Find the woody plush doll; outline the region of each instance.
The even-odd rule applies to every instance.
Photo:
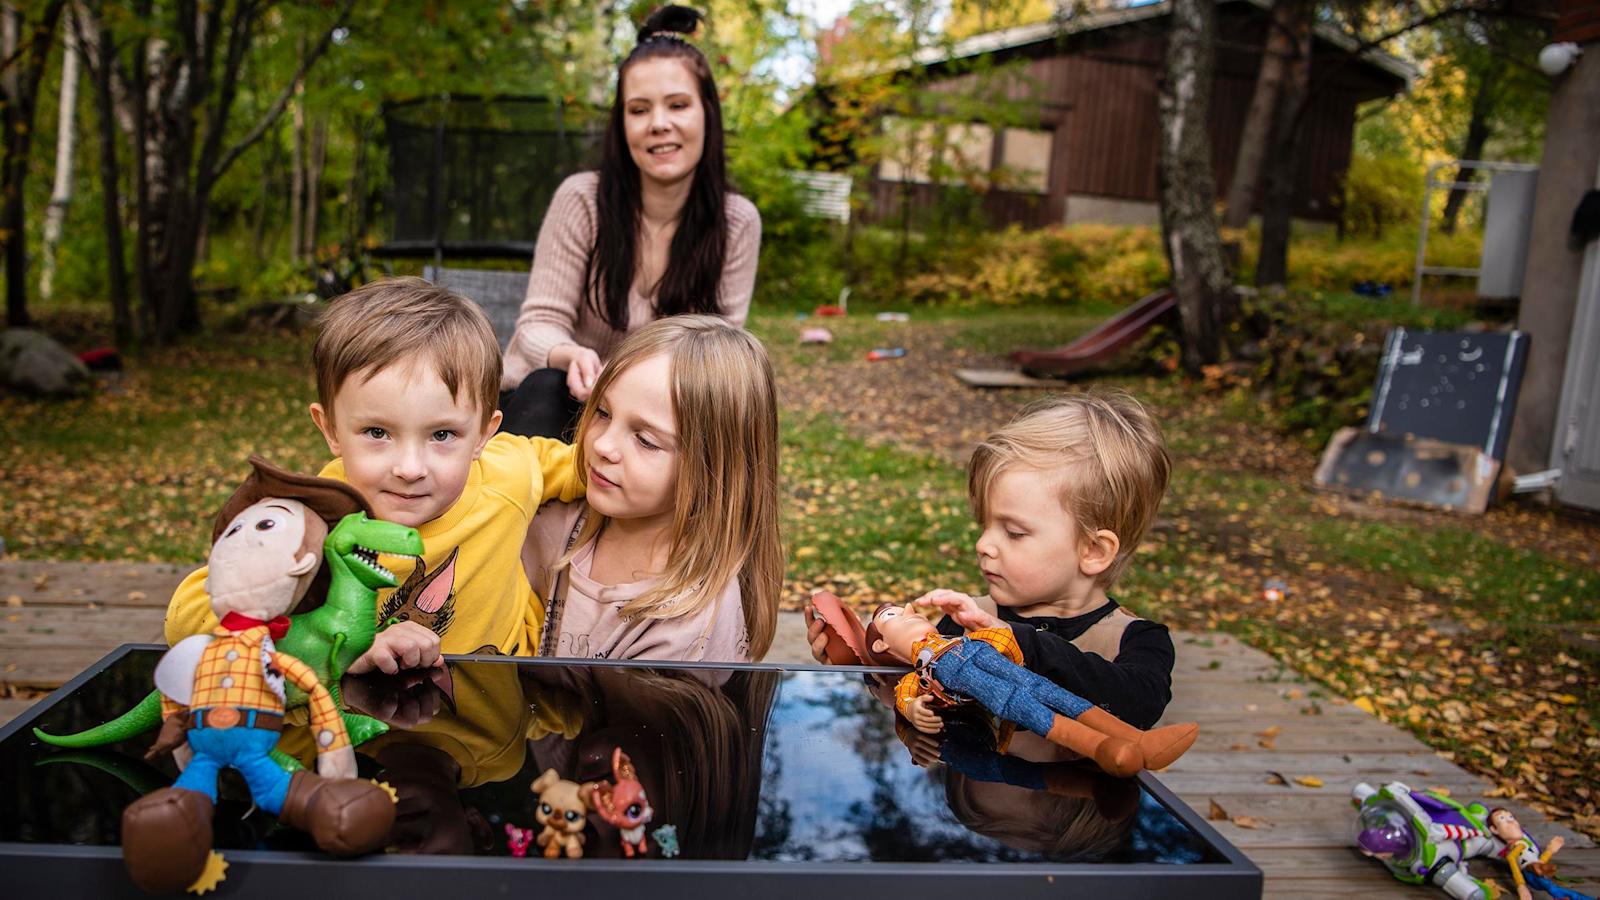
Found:
[[[166,722],[155,752],[171,748],[184,769],[174,785],[151,793],[126,808],[123,819],[123,855],[131,876],[141,888],[154,892],[207,889],[220,880],[224,865],[212,849],[212,819],[219,770],[232,767],[241,773],[257,806],[292,826],[310,832],[321,849],[338,856],[365,853],[382,847],[394,823],[394,802],[388,791],[373,782],[356,780],[355,760],[339,710],[310,667],[274,647],[290,625],[287,613],[307,587],[321,562],[322,544],[330,528],[324,514],[336,517],[365,507],[359,495],[343,483],[292,475],[285,483],[254,477],[224,507],[210,556],[206,588],[220,624],[212,633],[179,641],[161,660],[154,674]],[[269,757],[282,726],[286,680],[308,693],[318,772],[286,772]]]

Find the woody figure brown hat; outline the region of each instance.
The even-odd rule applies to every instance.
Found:
[[[235,516],[256,502],[272,497],[298,500],[324,521],[329,532],[347,515],[361,511],[372,518],[373,510],[362,495],[353,486],[338,480],[288,472],[269,463],[258,455],[251,455],[248,460],[253,471],[221,507],[214,524],[211,541],[214,545]],[[326,567],[319,567],[316,576],[294,612],[305,612],[320,606],[325,600],[330,577]]]

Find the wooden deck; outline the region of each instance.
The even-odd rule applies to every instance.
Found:
[[[1166,719],[1200,721],[1203,733],[1195,748],[1159,777],[1201,814],[1222,813],[1213,824],[1266,872],[1266,896],[1278,900],[1361,897],[1442,898],[1442,892],[1403,885],[1354,851],[1350,786],[1361,780],[1377,786],[1397,779],[1415,788],[1443,787],[1462,799],[1479,798],[1492,787],[1401,731],[1306,682],[1262,653],[1222,634],[1178,634],[1174,698]],[[160,640],[165,601],[185,572],[173,566],[145,564],[6,563],[0,571],[0,686],[45,688],[59,685],[122,642]],[[1564,835],[1568,846],[1556,857],[1562,877],[1581,880],[1573,887],[1593,894],[1600,890],[1600,850],[1586,837],[1548,823],[1542,816],[1514,802],[1490,801],[1511,808],[1539,840]],[[798,613],[783,613],[769,662],[809,662]],[[30,703],[0,694],[0,724],[22,713]],[[1499,875],[1498,866],[1480,861],[1474,873]],[[1296,779],[1319,779],[1323,786],[1313,787]]]

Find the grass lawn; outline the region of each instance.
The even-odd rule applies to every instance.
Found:
[[[1475,519],[1372,505],[1313,492],[1308,485],[1317,450],[1276,430],[1251,393],[1170,378],[1128,373],[1095,380],[1130,390],[1158,412],[1177,463],[1162,516],[1116,594],[1137,611],[1184,629],[1221,628],[1238,634],[1343,696],[1398,724],[1519,796],[1599,836],[1600,704],[1600,526],[1528,507],[1503,507]],[[879,323],[859,309],[846,319],[798,319],[793,312],[757,314],[751,325],[772,350],[781,389],[788,603],[826,586],[861,605],[942,586],[979,591],[962,463],[971,444],[1038,394],[1024,391],[974,392],[961,387],[948,372],[962,365],[991,365],[1016,345],[1057,345],[1095,325],[1107,309],[917,310],[911,323]],[[313,396],[308,334],[213,335],[205,344],[138,354],[124,379],[88,399],[52,404],[0,397],[0,535],[11,558],[199,561],[213,513],[245,471],[244,456],[253,451],[294,470],[316,471],[327,454],[304,409]],[[837,340],[824,348],[796,344],[800,327],[831,327]],[[1362,301],[1330,299],[1329,318],[1362,321]],[[899,346],[909,350],[904,359],[867,363],[866,350]],[[1288,582],[1288,597],[1274,604],[1261,596],[1268,577]]]

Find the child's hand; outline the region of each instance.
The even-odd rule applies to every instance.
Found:
[[[926,734],[935,734],[942,730],[943,721],[932,708],[932,697],[928,695],[921,695],[911,700],[908,706],[908,719],[916,729]]]
[[[359,675],[376,669],[392,675],[403,669],[442,665],[444,661],[440,651],[440,636],[429,629],[412,621],[396,623],[377,634],[370,649],[349,666],[348,673]]]
[[[933,605],[952,618],[964,628],[970,630],[997,627],[1004,627],[1004,623],[997,617],[981,608],[975,599],[960,592],[944,589],[937,589],[926,594],[914,601],[918,605]]]
[[[819,662],[825,664],[829,663],[826,654],[828,639],[825,633],[826,625],[823,619],[816,615],[814,607],[808,605],[804,611],[804,618],[807,628],[807,641],[814,659]]]

